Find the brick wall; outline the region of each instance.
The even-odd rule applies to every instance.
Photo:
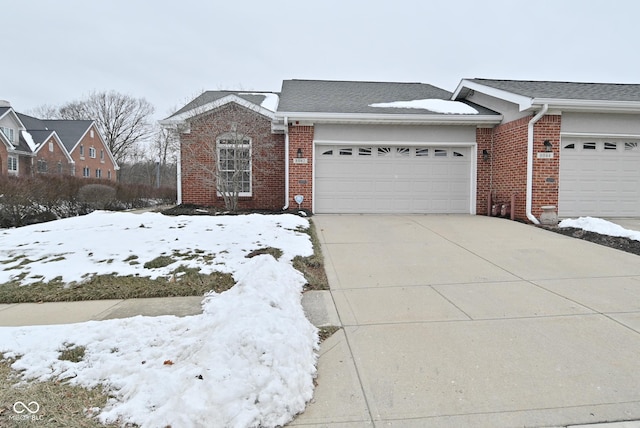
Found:
[[[190,134],[181,134],[182,202],[186,204],[193,204],[225,208],[223,197],[217,196],[215,179],[216,153],[216,141],[218,137],[235,129],[250,138],[252,143],[252,197],[239,197],[239,209],[259,209],[278,210],[284,206],[284,134],[272,134],[270,119],[239,105],[232,103],[193,119],[190,124]]]
[[[548,205],[553,205],[558,206],[558,198],[560,143],[561,115],[546,115],[539,120],[534,126],[533,181],[532,204],[532,213],[535,217],[539,218],[542,213],[541,206]],[[552,145],[553,159],[537,159],[537,152],[545,152],[544,140],[548,140]]]
[[[43,143],[36,156],[35,163],[34,172],[42,173],[72,175],[73,173],[73,169],[61,147],[55,139],[52,137]],[[46,163],[46,172],[41,169],[45,166],[37,161],[43,161]]]
[[[312,170],[314,158],[313,148],[314,126],[289,126],[289,202],[290,208],[297,208],[297,204],[294,200],[295,195],[302,195],[304,198],[301,208],[312,210]],[[307,164],[296,164],[293,159],[297,157],[298,148],[302,150],[302,156],[307,159]]]
[[[488,195],[492,185],[491,178],[491,160],[493,129],[489,128],[476,128],[477,155],[477,167],[476,212],[479,215],[487,215]],[[483,154],[483,150],[487,150],[489,154],[489,159],[484,161]]]
[[[7,156],[8,158],[8,152],[6,146],[2,143],[0,141],[0,176],[2,176],[7,175],[8,161]]]
[[[79,177],[83,177],[83,170],[85,167],[89,168],[89,178],[98,178],[96,171],[100,169],[101,178],[107,180],[116,181],[117,179],[114,165],[107,153],[107,148],[98,134],[96,127],[92,126],[91,130],[85,134],[79,143],[70,154],[75,163],[75,175]],[[95,149],[95,157],[91,157],[91,148]],[[83,155],[80,154],[81,146],[83,147]],[[104,152],[104,157],[101,159],[101,151]],[[46,148],[41,149],[46,151]],[[93,135],[91,132],[93,129]]]
[[[516,194],[515,219],[527,221],[526,212],[526,191],[528,124],[532,116],[499,125],[493,128],[491,146],[489,167],[482,159],[482,148],[487,146],[487,130],[477,129],[478,155],[478,170],[477,213],[482,214],[486,213],[488,188],[491,190],[493,201],[500,203],[510,202],[512,195]],[[534,216],[539,217],[542,211],[540,207],[544,205],[558,205],[559,147],[561,116],[553,115],[545,115],[534,126],[534,144],[532,210]],[[537,159],[536,153],[545,151],[544,140],[549,140],[553,145],[554,159]]]

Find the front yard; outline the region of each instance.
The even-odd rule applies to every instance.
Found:
[[[20,424],[12,405],[37,401],[28,391],[22,396],[3,379],[18,375],[24,381],[47,381],[66,386],[97,390],[110,398],[105,404],[89,399],[76,420],[89,422],[84,414],[97,416],[98,422],[150,426],[276,426],[285,424],[303,409],[313,393],[319,331],[306,320],[300,301],[303,288],[311,283],[314,288],[322,287],[323,278],[316,278],[322,257],[313,250],[309,220],[294,215],[188,216],[170,217],[155,213],[140,214],[96,212],[89,215],[15,229],[0,230],[0,291],[3,301],[37,301],[105,298],[104,289],[109,289],[109,298],[122,298],[134,288],[153,295],[207,294],[203,301],[203,314],[190,317],[142,317],[67,325],[0,328],[0,353],[11,373],[3,377],[0,408],[0,425]],[[55,404],[41,405],[37,411],[42,423],[61,416]],[[293,267],[308,268],[307,278]]]

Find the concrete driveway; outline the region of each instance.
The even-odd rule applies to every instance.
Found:
[[[322,427],[488,427],[559,426],[640,419],[640,257],[503,219],[458,215],[320,215],[313,217],[321,239],[332,294],[343,329],[322,344],[315,399],[291,425]]]

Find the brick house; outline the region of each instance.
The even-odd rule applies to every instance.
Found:
[[[116,181],[116,172],[119,168],[116,162],[93,121],[83,120],[43,120],[16,112],[6,101],[0,103],[0,175],[11,175],[22,176],[34,174],[55,174],[74,175]]]
[[[272,141],[273,162],[268,162],[269,179],[261,167],[251,170],[251,190],[243,201],[245,208],[295,208],[302,196],[301,207],[317,213],[452,213],[487,214],[494,203],[515,204],[511,209],[516,219],[537,223],[543,206],[556,205],[560,216],[592,215],[613,217],[640,216],[640,85],[629,85],[463,79],[453,93],[422,83],[284,80],[280,94],[268,94],[279,101],[264,109],[267,93],[207,92],[161,123],[180,131],[182,151],[180,201],[211,206],[221,203],[214,184],[195,173],[197,164],[216,165],[217,160],[193,149],[207,141],[219,141],[224,131],[258,117],[263,125],[261,138],[251,136],[251,147],[259,147],[262,141]],[[216,130],[205,137],[203,124]]]

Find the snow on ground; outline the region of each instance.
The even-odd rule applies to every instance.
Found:
[[[270,246],[283,250],[282,260],[289,261],[297,255],[309,256],[313,251],[308,235],[294,231],[298,228],[308,228],[308,221],[297,216],[291,215],[202,216],[185,216],[171,217],[156,213],[137,214],[97,211],[89,215],[12,229],[0,230],[0,284],[10,281],[24,271],[30,272],[21,284],[48,281],[62,275],[64,282],[82,281],[89,274],[102,274],[137,275],[153,278],[168,276],[179,266],[200,268],[202,273],[206,274],[216,271],[233,274],[247,260],[244,256],[253,250]],[[145,268],[144,264],[161,255],[174,256],[175,262],[163,268]],[[21,254],[33,262],[25,265]]]
[[[563,220],[559,223],[559,227],[570,227],[577,228],[605,235],[621,237],[624,237],[640,241],[640,231],[637,231],[626,229],[619,225],[603,219],[591,217],[580,217],[576,219],[567,219]]]
[[[453,114],[478,114],[478,111],[472,107],[464,103],[457,101],[438,99],[418,99],[420,100],[399,101],[384,103],[378,103],[370,104],[369,107],[388,108],[403,108],[424,109],[438,113]]]
[[[266,216],[256,215],[220,217],[168,217],[152,213],[142,215],[98,212],[91,215],[1,232],[1,255],[13,247],[45,257],[63,252],[68,260],[85,262],[85,268],[78,269],[73,263],[59,264],[57,270],[66,278],[78,278],[78,271],[98,269],[100,257],[113,257],[111,271],[128,273],[132,267],[120,262],[128,254],[137,254],[146,259],[177,249],[181,251],[197,248],[216,255],[215,268],[233,272],[238,284],[222,294],[211,293],[203,299],[203,314],[189,317],[138,317],[67,325],[0,328],[0,352],[6,357],[22,356],[13,365],[27,380],[69,379],[70,383],[88,387],[103,385],[114,396],[98,416],[102,422],[132,422],[144,427],[173,426],[213,427],[271,427],[285,424],[301,411],[312,396],[318,345],[317,331],[305,317],[301,304],[304,277],[290,265],[295,254],[308,255],[312,250],[308,236],[294,230],[308,225],[308,221],[293,215]],[[86,346],[85,357],[78,363],[58,360],[59,350],[74,346]],[[284,254],[279,261],[268,255],[245,258],[245,254],[258,246],[272,246],[282,249]],[[36,269],[43,261],[31,266],[32,271],[45,272]]]

